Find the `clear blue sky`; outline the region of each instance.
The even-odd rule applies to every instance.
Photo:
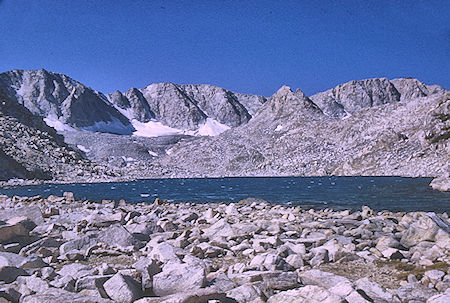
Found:
[[[83,83],[105,93],[136,87],[140,88],[154,82],[205,83],[221,86],[237,92],[270,95],[285,84],[310,94],[328,89],[347,81],[375,77],[415,77],[429,84],[438,84],[450,89],[450,0],[360,1],[275,1],[271,0],[239,1],[222,0],[188,1],[91,0],[0,0],[0,72],[15,69],[44,69],[66,74]]]

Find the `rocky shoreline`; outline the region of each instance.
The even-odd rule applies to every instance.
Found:
[[[0,302],[140,302],[350,302],[450,302],[450,222],[447,214],[412,212],[375,212],[367,207],[355,212],[350,211],[316,210],[270,204],[264,201],[249,198],[234,204],[212,204],[168,203],[158,199],[153,203],[128,204],[122,200],[118,202],[105,200],[101,203],[75,200],[72,193],[65,193],[63,197],[0,197]]]

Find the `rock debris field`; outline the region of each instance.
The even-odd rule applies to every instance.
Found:
[[[365,206],[361,211],[334,211],[330,209],[316,210],[270,204],[264,201],[250,198],[234,204],[210,204],[168,203],[158,199],[153,203],[130,204],[105,200],[101,203],[75,200],[72,193],[65,193],[63,197],[0,197],[0,302],[44,303],[61,302],[137,302],[141,303],[160,302],[267,302],[271,303],[286,302],[416,302],[439,303],[450,302],[450,238],[449,219],[447,214],[412,212],[395,213],[387,211],[376,212]]]

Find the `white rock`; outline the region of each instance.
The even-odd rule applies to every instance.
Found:
[[[185,264],[169,262],[163,267],[162,272],[153,276],[153,292],[158,296],[164,296],[174,294],[180,292],[192,291],[204,287],[206,281],[205,270],[200,264]]]
[[[317,303],[342,303],[342,298],[338,296],[331,293],[325,289],[321,287],[314,285],[307,285],[307,286],[296,289],[281,292],[277,294],[272,296],[268,299],[267,303]]]
[[[356,281],[355,282],[355,288],[360,291],[362,291],[370,298],[376,302],[378,301],[385,302],[392,302],[392,303],[396,302],[400,303],[400,300],[394,296],[381,286],[374,282],[373,282],[367,278],[362,278]]]
[[[116,302],[123,303],[129,303],[133,302],[138,299],[141,295],[141,291],[138,285],[131,277],[125,276],[119,273],[117,273],[111,278],[103,284],[103,287],[108,296]]]

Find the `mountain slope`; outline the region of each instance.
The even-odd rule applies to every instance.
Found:
[[[110,169],[99,165],[94,164],[87,160],[83,159],[80,153],[72,149],[64,143],[62,136],[58,135],[54,129],[45,124],[42,118],[34,115],[24,107],[11,99],[0,89],[0,165],[1,169],[0,180],[6,180],[11,178],[40,179],[49,179],[68,180],[77,178],[79,180],[89,180],[101,178],[110,178],[116,174]]]
[[[203,138],[194,142],[180,142],[171,149],[169,154],[153,163],[149,168],[153,174],[163,173],[163,176],[179,177],[226,176],[249,176],[374,175],[432,176],[444,174],[450,170],[449,120],[450,108],[449,92],[442,94],[436,93],[428,96],[399,100],[400,94],[392,93],[397,99],[393,102],[383,102],[378,106],[361,101],[369,107],[363,107],[344,119],[337,119],[326,115],[309,99],[300,92],[293,92],[285,86],[267,101],[255,117],[246,124],[226,132],[214,138]],[[381,94],[392,92],[392,85],[383,85],[386,89]],[[347,100],[350,105],[354,100]]]

